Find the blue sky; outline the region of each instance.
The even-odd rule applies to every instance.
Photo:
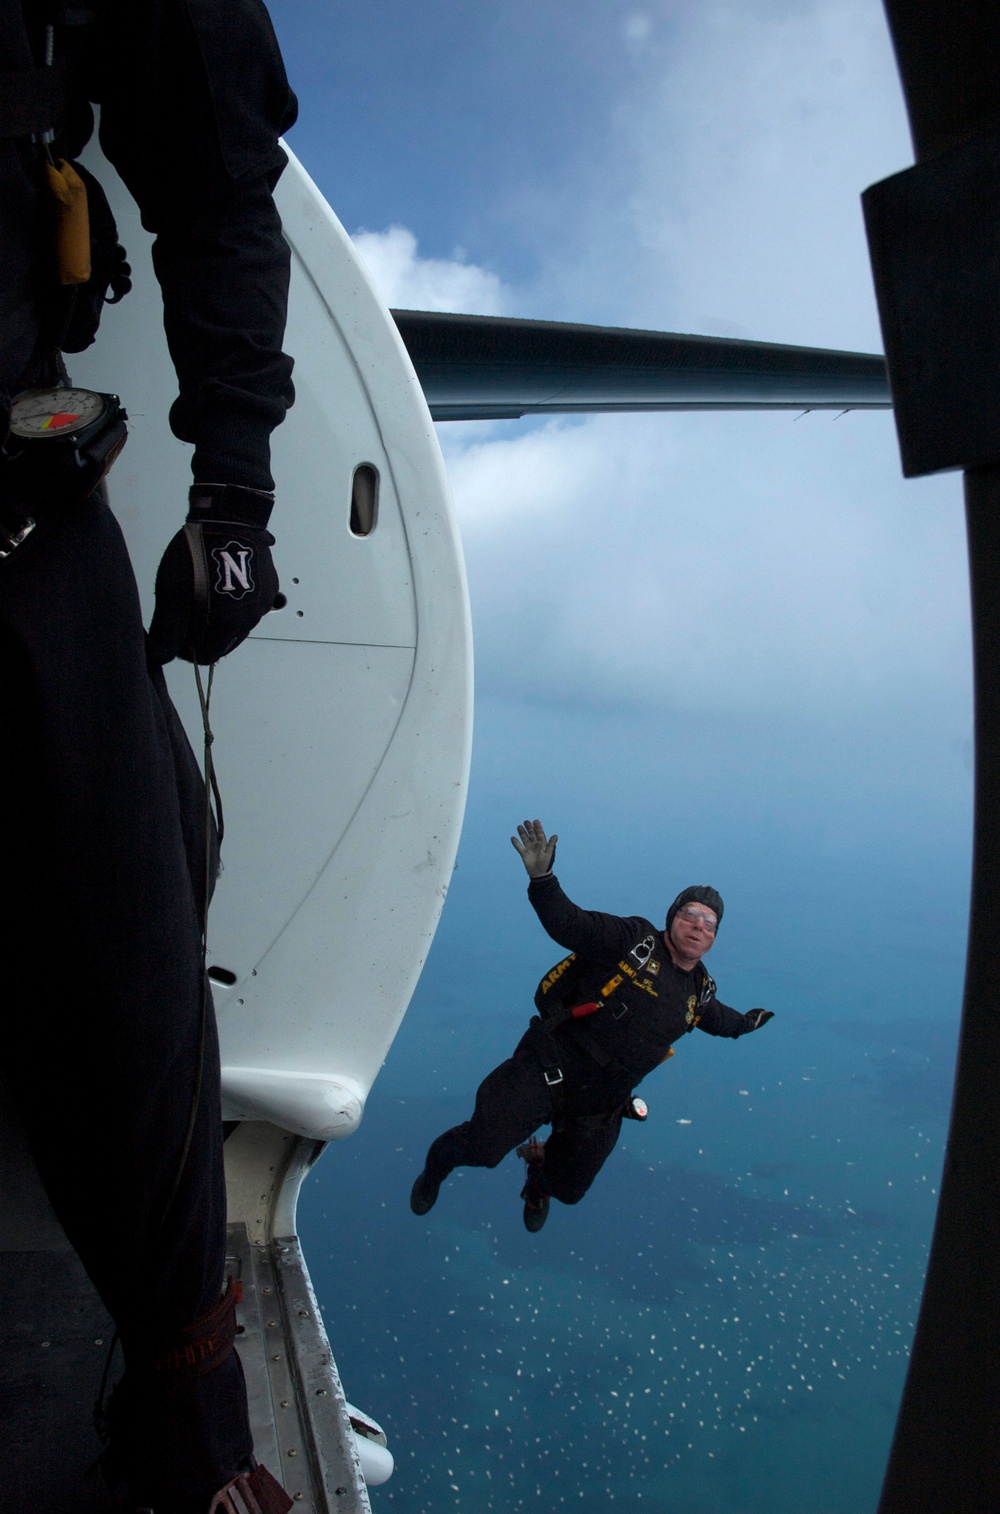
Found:
[[[686,1241],[670,1226],[676,1196],[746,1239],[732,1273],[762,1359],[777,1351],[774,1380],[762,1376],[760,1421],[720,1428],[716,1451],[685,1428],[687,1450],[662,1482],[663,1466],[617,1460],[605,1406],[557,1420],[566,1478],[592,1450],[617,1498],[675,1499],[670,1514],[854,1514],[875,1504],[912,1327],[944,1133],[968,908],[971,772],[969,625],[960,483],[955,474],[904,484],[888,414],[593,417],[438,427],[463,531],[476,637],[478,714],[468,820],[437,943],[358,1136],[328,1154],[303,1200],[302,1228],[349,1395],[385,1420],[400,1451],[400,1474],[375,1501],[407,1512],[528,1504],[551,1487],[543,1447],[493,1485],[478,1386],[460,1365],[430,1393],[425,1371],[444,1340],[455,1364],[512,1328],[500,1305],[516,1282],[525,1308],[552,1314],[552,1354],[568,1383],[590,1383],[576,1310],[616,1333],[622,1361],[639,1329],[647,1264],[608,1250],[608,1225],[625,1226],[637,1256],[662,1254],[684,1277],[674,1296],[649,1295],[662,1335],[683,1320],[724,1342],[733,1327],[704,1295],[716,1267],[712,1226]],[[302,113],[289,141],[358,244],[388,303],[881,350],[858,196],[913,158],[881,6],[874,0],[500,0],[489,6],[275,0],[271,7]],[[652,916],[691,880],[710,879],[727,899],[712,966],[726,1002],[776,1010],[776,1019],[735,1048],[693,1036],[662,1078],[651,1079],[649,1126],[629,1130],[604,1182],[578,1210],[559,1210],[537,1238],[525,1237],[515,1204],[516,1174],[472,1174],[451,1183],[427,1223],[410,1221],[405,1198],[425,1145],[443,1124],[464,1116],[477,1081],[521,1033],[537,976],[555,955],[524,902],[523,877],[507,838],[517,820],[538,813],[560,835],[559,876],[583,905]],[[827,1322],[866,1301],[849,1385],[836,1361],[804,1419],[785,1407],[784,1380]],[[522,1412],[555,1414],[553,1403],[504,1390],[505,1429],[516,1438]],[[785,1347],[779,1300],[787,1276],[807,1302]],[[649,1402],[661,1402],[666,1368],[634,1365]],[[365,1304],[344,1304],[343,1277],[365,1281]],[[796,1249],[807,1230],[816,1239],[808,1265]]]

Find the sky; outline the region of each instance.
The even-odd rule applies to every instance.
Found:
[[[304,108],[290,141],[356,240],[389,305],[565,319],[879,351],[880,343],[858,198],[862,187],[913,160],[882,12],[871,0],[819,4],[499,7],[423,6],[418,21],[405,6],[275,6],[275,19]],[[787,414],[600,417],[439,427],[465,536],[476,621],[480,691],[512,693],[530,651],[533,695],[572,702],[622,698],[621,671],[662,708],[869,723],[951,693],[954,724],[968,724],[967,628],[957,608],[966,590],[957,478],[902,483],[888,414],[819,412],[796,420]]]
[[[972,756],[968,600],[959,477],[904,482],[888,413],[626,416],[438,425],[466,549],[476,646],[477,722],[466,831],[434,951],[357,1137],[328,1153],[304,1193],[300,1225],[348,1394],[385,1424],[400,1467],[374,1506],[416,1512],[645,1499],[679,1514],[839,1514],[874,1507],[912,1332],[945,1128],[966,932]],[[270,7],[302,110],[288,141],[350,231],[388,303],[881,351],[859,202],[864,187],[913,162],[883,11],[874,0],[739,0],[623,6],[611,0],[498,0],[494,3],[274,0]],[[556,954],[531,917],[508,834],[529,813],[560,833],[558,872],[570,895],[591,908],[654,914],[693,877],[720,887],[728,908],[711,966],[726,1002],[776,1011],[763,1034],[729,1045],[694,1036],[648,1094],[654,1117],[630,1130],[589,1198],[530,1238],[520,1228],[515,1167],[452,1179],[427,1222],[410,1217],[405,1199],[430,1138],[468,1113],[475,1085],[521,1034],[535,981]],[[818,1351],[832,1330],[844,1354]],[[498,1387],[503,1350],[518,1356]]]

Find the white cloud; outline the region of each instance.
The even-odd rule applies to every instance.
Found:
[[[442,426],[441,433],[467,545],[481,687],[598,704],[620,699],[683,711],[863,721],[887,710],[967,724],[969,670],[964,538],[957,480],[903,484],[889,416],[816,414],[800,420],[780,414],[608,416],[532,428]],[[636,58],[633,84],[612,106],[608,153],[602,161],[582,159],[549,205],[526,201],[524,237],[541,259],[539,280],[516,294],[465,258],[421,259],[413,234],[401,227],[355,239],[390,305],[521,314],[874,349],[879,339],[858,198],[863,186],[906,164],[911,151],[884,18],[872,0],[819,0],[801,4],[721,2],[625,17],[623,40]]]
[[[581,424],[555,422],[516,438],[470,439],[453,427],[441,428],[468,556],[481,687],[554,699],[727,714],[799,716],[805,721],[864,720],[881,711],[947,710],[962,729],[968,700],[968,634],[965,613],[964,535],[959,488],[955,479],[907,485],[899,478],[891,425],[886,417],[813,415],[798,422],[785,415],[594,417]]]
[[[581,159],[559,193],[528,202],[521,233],[540,259],[541,271],[528,296],[534,314],[682,331],[709,331],[796,343],[877,349],[880,342],[859,201],[862,188],[913,161],[904,108],[882,8],[873,0],[709,0],[699,5],[663,5],[641,48],[629,47],[634,70],[626,88],[608,106],[604,153]]]
[[[636,12],[626,17],[623,29],[623,35],[628,43],[642,43],[648,40],[652,32],[652,22],[650,17],[646,14]]]
[[[960,488],[954,476],[904,484],[889,415],[776,414],[593,417],[514,434],[500,425],[487,435],[440,428],[466,538],[481,685],[569,700],[643,702],[691,712],[792,715],[814,723],[872,719],[885,710],[967,726],[969,706],[968,610]],[[798,5],[732,0],[663,12],[668,25],[645,30],[634,84],[615,105],[607,159],[580,165],[562,197],[525,228],[540,252],[542,273],[530,296],[533,314],[875,350],[880,345],[858,197],[862,187],[911,160],[905,117],[882,11],[868,0],[820,0]]]
[[[420,258],[416,236],[404,226],[395,225],[382,232],[359,231],[352,238],[386,304],[393,308],[495,315],[507,313],[508,296],[499,278],[489,271],[467,261],[458,253],[451,259]]]
[[[880,346],[859,199],[863,187],[913,161],[904,108],[882,8],[868,0],[816,0],[805,5],[716,4],[689,8],[660,75],[637,100],[624,103],[619,116],[621,132],[633,145],[633,175],[629,197],[630,231],[645,250],[649,274],[668,279],[676,317],[682,329],[696,327],[705,311],[716,311],[765,339],[842,346]]]
[[[581,515],[581,502],[589,514],[602,479],[606,490],[612,490],[616,454],[612,447],[596,453],[592,439],[593,427],[554,422],[526,434],[504,437],[502,427],[482,427],[500,434],[468,442],[466,429],[447,424],[442,430],[451,481],[468,545],[509,538],[512,531],[549,530],[553,524],[563,524],[569,531]]]

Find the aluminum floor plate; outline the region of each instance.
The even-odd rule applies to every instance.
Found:
[[[229,1225],[229,1271],[243,1283],[243,1302],[236,1314],[242,1328],[237,1344],[245,1371],[256,1455],[281,1481],[304,1514],[371,1514],[344,1396],[297,1238],[279,1238],[267,1245],[250,1243],[245,1224]]]

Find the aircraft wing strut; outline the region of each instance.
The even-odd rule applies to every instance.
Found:
[[[877,355],[714,337],[643,331],[500,317],[392,310],[435,420],[508,419],[534,414],[675,410],[718,410],[890,408],[891,402],[884,358]]]

